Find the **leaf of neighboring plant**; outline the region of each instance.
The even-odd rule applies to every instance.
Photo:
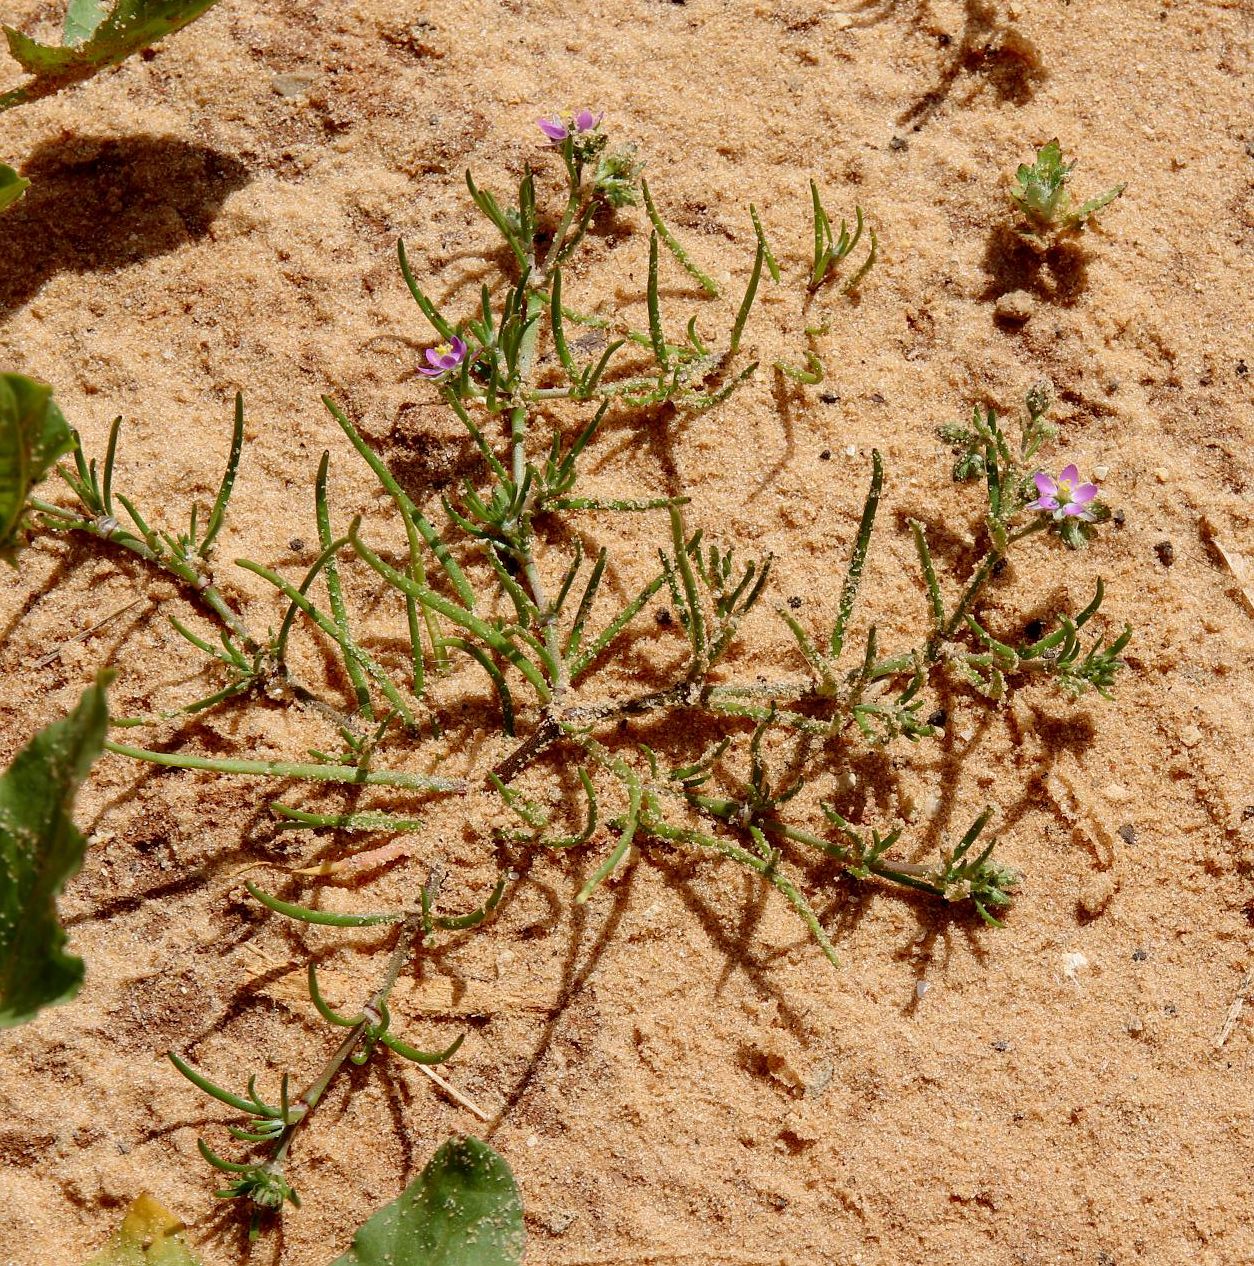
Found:
[[[115,0],[112,9],[102,13],[95,0],[72,0],[65,24],[66,46],[43,45],[9,26],[4,27],[11,55],[36,79],[0,99],[0,109],[32,101],[87,78],[106,67],[120,63],[133,54],[185,26],[215,4],[218,0]]]
[[[22,177],[12,168],[0,162],[0,211],[21,198],[30,184],[29,180]]]
[[[507,1163],[488,1146],[472,1137],[451,1139],[440,1148],[419,1177],[394,1202],[381,1209],[358,1230],[351,1249],[331,1266],[515,1266],[522,1261],[524,1238],[522,1201]]]
[[[102,749],[108,719],[105,692],[111,674],[103,674],[84,693],[76,710],[68,717],[45,728],[20,751],[0,779],[0,1029],[25,1022],[46,1006],[69,1000],[79,990],[85,969],[81,959],[64,952],[66,935],[57,918],[56,899],[65,881],[79,870],[86,842],[72,821],[72,806],[79,786]]]
[[[69,45],[77,45],[87,40],[104,19],[107,11],[107,0],[70,0],[64,24],[64,44]]]
[[[75,440],[47,385],[17,374],[0,374],[0,559],[11,560],[27,498],[32,487],[42,479],[60,456],[74,449]]]
[[[183,1224],[148,1193],[142,1193],[128,1208],[119,1227],[103,1250],[83,1266],[200,1266],[199,1260],[191,1253],[182,1234]]]
[[[1126,182],[1122,182],[1103,194],[1088,200],[1075,212],[1072,218],[1076,224],[1082,224],[1096,212],[1108,205],[1120,196],[1126,187]]]

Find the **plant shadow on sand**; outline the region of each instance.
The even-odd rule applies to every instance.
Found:
[[[855,12],[854,26],[874,26],[909,8],[906,20],[917,32],[935,40],[943,56],[932,84],[912,101],[897,117],[897,125],[918,132],[939,112],[966,76],[972,86],[959,106],[968,107],[988,87],[998,102],[1022,106],[1029,102],[1047,75],[1036,46],[1015,28],[1002,20],[994,5],[984,0],[963,0],[961,32],[951,35],[933,13],[931,0],[913,0],[912,6],[893,0],[867,0]]]
[[[23,174],[33,182],[23,199],[6,212],[0,224],[0,249],[8,263],[0,278],[0,321],[30,301],[44,284],[59,272],[110,272],[174,250],[205,235],[230,194],[248,184],[249,172],[239,160],[206,146],[174,137],[141,134],[122,138],[84,136],[45,142],[23,163]]]

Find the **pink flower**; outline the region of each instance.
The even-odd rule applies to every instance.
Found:
[[[422,375],[431,378],[437,378],[460,366],[467,354],[467,346],[461,338],[455,335],[450,341],[425,350],[425,355],[429,366],[419,366],[417,372]]]
[[[573,135],[579,135],[593,131],[599,126],[604,113],[595,114],[586,107],[577,111],[565,123],[558,115],[548,116],[537,120],[537,125],[555,146]]]
[[[1076,464],[1068,464],[1056,479],[1043,472],[1039,472],[1033,477],[1038,494],[1037,500],[1028,504],[1028,509],[1052,513],[1057,520],[1065,516],[1078,517],[1090,522],[1095,517],[1087,507],[1099,493],[1096,484],[1079,482],[1080,477]]]

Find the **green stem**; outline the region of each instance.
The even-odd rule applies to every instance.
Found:
[[[211,771],[219,773],[295,779],[319,782],[399,787],[424,792],[460,793],[466,791],[466,783],[459,779],[448,779],[401,771],[373,770],[355,766],[206,758],[179,753],[165,753],[130,746],[106,740],[104,746],[110,752],[165,767]]]
[[[309,1117],[337,1075],[362,1042],[379,1023],[382,1015],[386,1013],[387,1000],[406,962],[416,946],[422,942],[425,934],[421,915],[406,916],[387,964],[382,981],[362,1011],[361,1017],[345,1036],[321,1071],[298,1098],[292,1107],[303,1109],[284,1131],[270,1160],[271,1165],[280,1165],[285,1160],[297,1131]]]
[[[122,548],[144,561],[156,566],[179,581],[189,589],[196,600],[205,607],[231,631],[250,654],[260,651],[261,645],[227,603],[218,589],[192,565],[153,549],[144,541],[125,530],[111,530],[99,520],[84,517],[32,496],[28,502],[32,509],[56,521],[56,525],[71,531],[77,531]]]

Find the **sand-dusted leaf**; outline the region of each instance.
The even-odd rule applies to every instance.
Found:
[[[472,1137],[450,1139],[437,1152],[418,1178],[393,1202],[377,1212],[357,1232],[351,1249],[331,1266],[516,1266],[521,1262],[524,1244],[523,1215],[519,1192],[506,1162],[487,1145]]]
[[[22,177],[12,168],[0,162],[0,212],[21,198],[30,184],[29,180]]]
[[[199,1260],[188,1247],[183,1234],[183,1224],[151,1195],[143,1193],[129,1205],[120,1225],[104,1249],[89,1260],[84,1266],[200,1266]]]
[[[18,374],[0,374],[0,559],[11,560],[30,489],[43,478],[58,458],[74,448],[73,434],[52,398],[51,387]],[[0,199],[3,195],[3,173],[0,173]]]
[[[71,999],[83,982],[83,960],[64,952],[66,935],[57,918],[56,899],[65,881],[80,869],[86,841],[71,820],[76,791],[102,749],[108,719],[105,691],[110,675],[104,673],[84,693],[76,711],[37,734],[0,777],[0,1028],[24,1023],[44,1007]]]
[[[4,26],[10,53],[36,79],[0,99],[0,109],[34,100],[89,77],[108,66],[115,65],[191,22],[218,0],[115,0],[111,8],[104,8],[95,0],[71,0],[65,23],[65,45],[43,45],[11,27]]]

